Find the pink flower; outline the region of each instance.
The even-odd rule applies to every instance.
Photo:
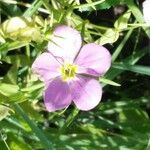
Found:
[[[32,66],[32,71],[39,75],[41,80],[43,80],[45,83],[44,99],[45,105],[48,111],[52,112],[69,106],[73,101],[77,108],[81,110],[89,110],[97,106],[101,99],[102,95],[102,88],[96,78],[105,74],[110,67],[111,63],[111,56],[108,50],[102,46],[92,43],[84,45],[81,49],[81,43],[82,41],[79,32],[67,26],[63,25],[57,27],[54,32],[54,35],[52,39],[53,42],[48,42],[48,52],[43,53],[37,57]]]
[[[143,12],[144,18],[146,23],[150,26],[150,0],[145,0],[143,3]]]

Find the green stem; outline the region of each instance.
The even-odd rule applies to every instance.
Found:
[[[129,30],[123,40],[120,44],[115,51],[112,56],[112,61],[114,62],[117,58],[121,52],[124,46],[129,38],[133,31],[133,29],[131,30]]]
[[[106,30],[111,28],[109,27],[103,26],[91,24],[89,25],[93,27],[91,28],[98,28],[96,29]]]
[[[8,150],[10,150],[10,149],[5,139],[4,138],[2,133],[1,132],[0,130],[0,134],[4,143]]]
[[[26,52],[28,64],[30,65],[30,45],[28,45],[30,44],[26,45]],[[31,77],[31,68],[29,66],[28,71],[27,82],[27,84],[30,79]]]

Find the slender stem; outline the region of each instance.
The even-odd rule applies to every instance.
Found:
[[[28,64],[30,65],[30,45],[28,45],[30,44],[26,45],[26,52]],[[29,66],[28,71],[27,82],[30,80],[31,76],[31,68]]]
[[[145,23],[134,23],[132,24],[128,24],[128,26],[139,27],[148,27],[150,26]]]
[[[91,26],[97,28],[97,29],[106,30],[111,28],[109,27],[107,27],[98,25],[90,24]]]
[[[121,43],[120,44],[115,51],[112,56],[112,61],[114,62],[116,60],[123,48],[129,38],[133,31],[133,30],[134,29],[128,31],[128,32]]]
[[[10,149],[6,141],[3,136],[2,132],[0,130],[0,134],[4,143],[8,150],[10,150]]]
[[[85,7],[91,7],[95,6],[104,2],[106,0],[99,0],[101,1],[92,2],[94,3],[83,4],[78,6],[74,6],[74,8],[75,8],[78,9],[76,8],[80,9],[81,7],[81,9]]]
[[[141,28],[139,28],[137,34],[137,36],[135,38],[135,45],[134,43],[133,53],[132,51],[133,55],[134,55],[138,44],[141,31]]]
[[[98,32],[89,31],[89,33],[95,35],[102,36],[104,35]]]

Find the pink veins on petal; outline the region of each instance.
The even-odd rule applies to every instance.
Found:
[[[45,105],[48,111],[52,112],[58,110],[68,107],[72,102],[72,100],[78,109],[86,111],[92,109],[97,106],[101,99],[102,95],[102,88],[98,81],[94,78],[104,75],[107,72],[111,65],[111,56],[108,50],[102,46],[92,43],[87,44],[81,47],[82,39],[81,41],[81,36],[78,31],[68,26],[63,25],[58,27],[54,31],[54,35],[51,40],[54,42],[48,42],[48,52],[45,52],[36,58],[32,66],[33,72],[39,75],[40,79],[45,82],[44,101]]]

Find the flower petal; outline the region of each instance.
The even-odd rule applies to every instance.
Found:
[[[105,74],[110,67],[111,65],[111,56],[108,50],[102,46],[92,43],[84,45],[76,59],[74,63],[80,66],[79,67],[78,73],[83,73],[91,75],[98,76]]]
[[[48,45],[48,51],[49,51],[55,56],[61,57],[64,58],[64,59],[72,62],[79,50],[80,49],[82,40],[81,41],[81,36],[78,31],[68,26],[62,25],[63,26],[58,26],[54,31],[54,35],[51,40],[53,41],[51,42],[49,42]]]
[[[59,76],[60,72],[59,74],[59,69],[61,65],[60,64],[55,58],[55,57],[50,54],[51,53],[46,52],[44,53],[43,53],[36,58],[32,65],[32,69],[34,73],[38,74],[41,80],[44,80],[45,82],[50,80],[51,79],[56,77]]]
[[[50,82],[46,89],[44,93],[44,99],[45,105],[48,111],[50,112],[62,109],[70,105],[71,103],[71,98],[70,91],[69,87],[67,83],[62,81],[60,78],[55,78],[54,80]]]
[[[150,0],[145,0],[143,3],[143,13],[145,22],[150,26]]]
[[[80,110],[84,110],[86,111],[91,109],[97,106],[101,99],[102,95],[102,88],[97,80],[82,76],[79,76],[78,78],[79,80],[73,82],[71,86],[72,97],[74,102],[78,109],[79,108]]]

